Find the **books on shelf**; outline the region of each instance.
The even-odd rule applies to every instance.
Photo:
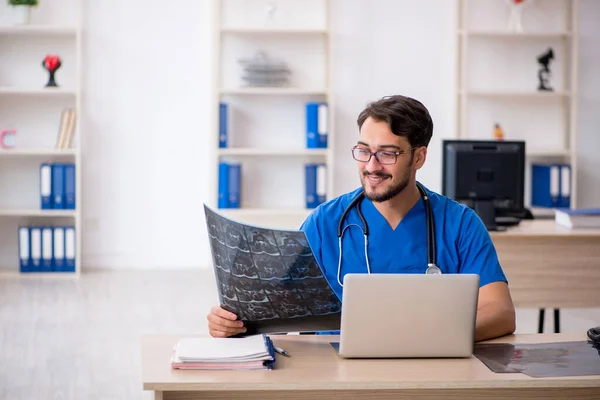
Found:
[[[60,149],[66,149],[71,147],[74,135],[76,120],[76,113],[75,109],[71,108],[67,108],[62,111],[60,122],[59,131],[56,143],[55,148]]]
[[[240,370],[263,369],[272,369],[275,361],[275,353],[271,339],[267,335],[260,334],[238,338],[217,338],[209,337],[187,338],[180,339],[175,346],[171,361],[172,369],[203,369],[208,370],[223,369]]]
[[[555,222],[559,225],[571,228],[600,228],[600,208],[587,208],[585,209],[577,209],[573,210],[567,209],[559,209],[555,210]]]

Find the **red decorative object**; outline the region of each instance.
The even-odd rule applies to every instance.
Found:
[[[45,87],[56,87],[58,86],[55,80],[55,73],[62,65],[60,57],[56,55],[48,55],[43,59],[42,65],[49,73],[49,80]]]

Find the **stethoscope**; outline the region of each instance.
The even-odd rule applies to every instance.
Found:
[[[363,190],[348,206],[344,211],[338,223],[339,259],[338,264],[337,278],[339,285],[343,287],[341,280],[341,271],[343,248],[342,241],[345,230],[352,226],[356,226],[362,228],[357,224],[349,224],[343,228],[344,220],[349,211],[356,206],[358,215],[363,225],[362,229],[364,237],[364,249],[367,271],[369,275],[371,272],[367,249],[368,245],[368,225],[361,211],[360,203],[365,197]],[[428,259],[427,268],[425,273],[431,275],[442,274],[441,270],[437,265],[437,259],[435,235],[435,227],[433,213],[428,195],[423,187],[417,181],[417,186],[425,207],[427,224],[427,235]]]

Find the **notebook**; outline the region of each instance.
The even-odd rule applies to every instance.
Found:
[[[209,337],[187,338],[180,339],[175,347],[171,361],[172,368],[177,369],[272,369],[275,361],[274,349],[270,338],[265,335],[255,335],[237,338],[215,338]]]

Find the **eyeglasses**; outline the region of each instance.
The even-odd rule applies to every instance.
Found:
[[[351,149],[353,158],[357,161],[362,162],[369,162],[372,156],[376,156],[375,157],[379,164],[388,165],[395,164],[398,156],[408,152],[403,150],[397,151],[380,150],[375,152],[372,152],[368,149],[356,146]],[[417,147],[414,147],[409,150],[411,151]]]

